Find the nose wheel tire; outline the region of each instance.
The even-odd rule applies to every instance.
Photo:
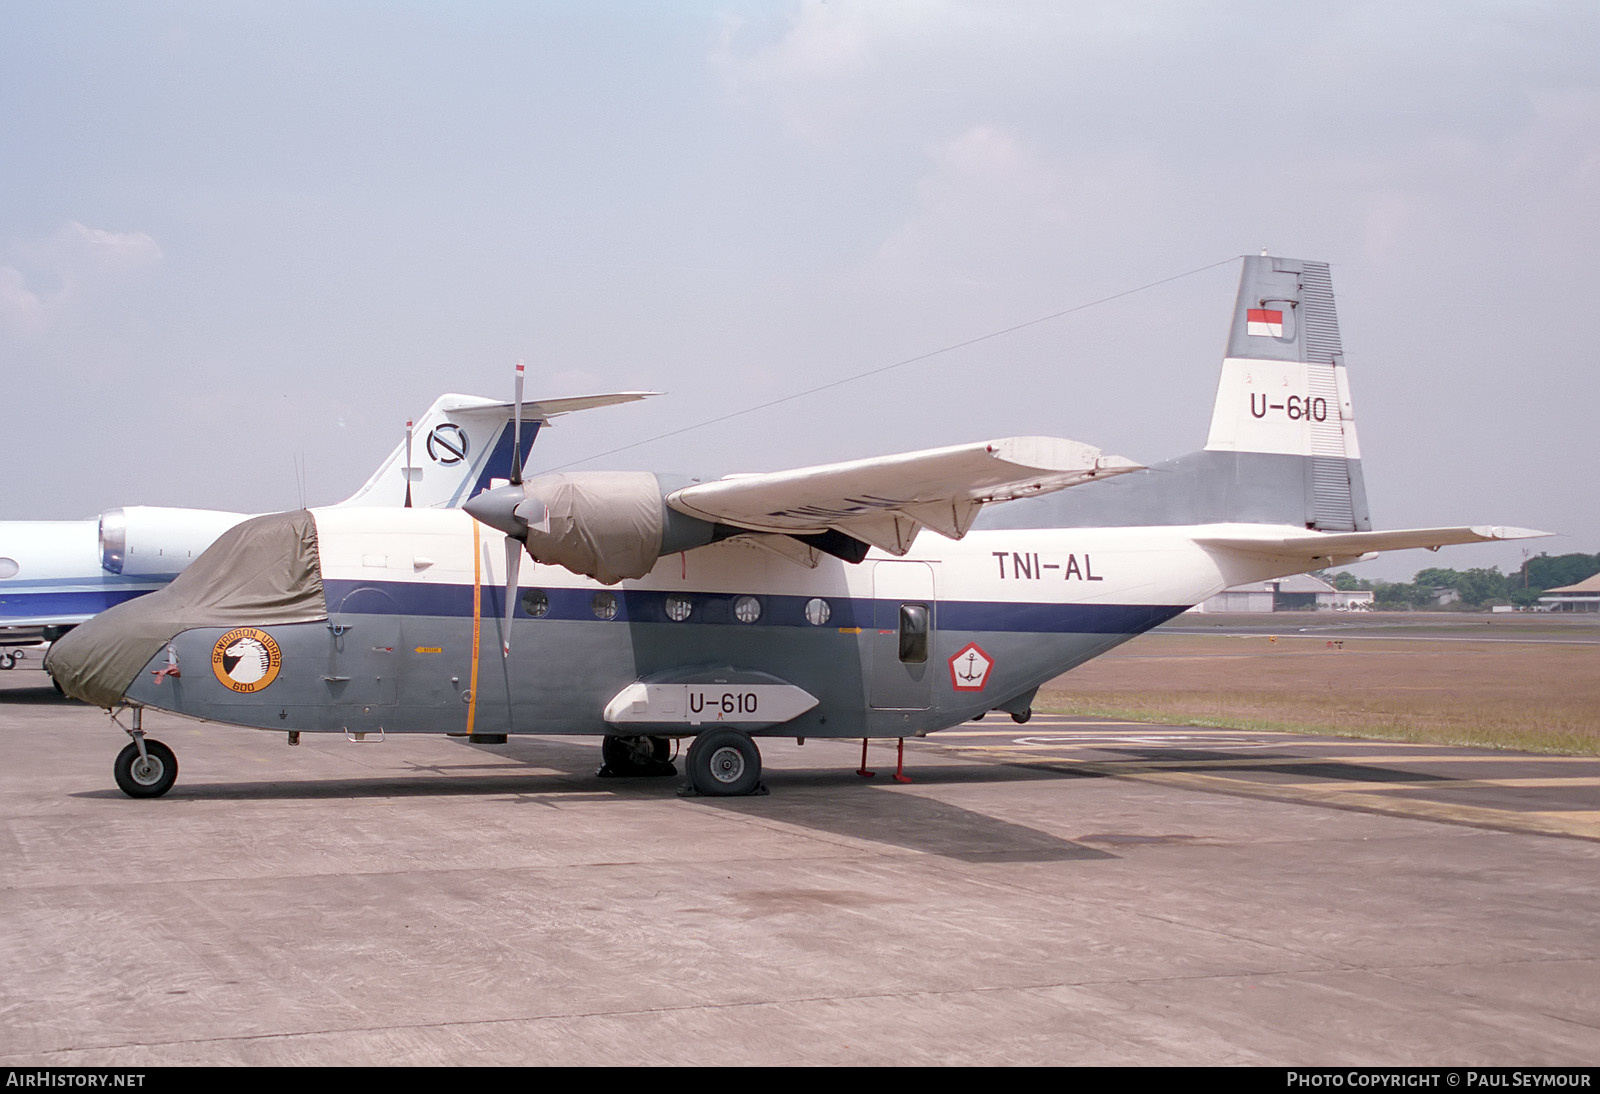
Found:
[[[154,798],[166,794],[175,783],[178,767],[174,752],[163,743],[146,738],[144,742],[147,757],[141,757],[137,744],[130,743],[122,750],[115,761],[114,774],[118,787],[128,796],[136,798]]]
[[[759,751],[749,736],[736,730],[723,729],[704,732],[696,737],[688,752],[687,766],[692,786],[699,794],[707,796],[736,796],[752,794],[760,786],[761,764]]]

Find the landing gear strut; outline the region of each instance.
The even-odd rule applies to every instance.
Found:
[[[754,742],[747,734],[731,729],[714,729],[703,732],[696,737],[688,750],[686,764],[693,791],[705,796],[742,796],[762,791],[760,754]]]
[[[608,736],[602,740],[602,766],[597,773],[601,777],[646,777],[675,776],[677,772],[669,757],[670,747],[667,738],[646,736]]]
[[[134,707],[133,712],[133,728],[126,731],[134,740],[122,750],[114,764],[114,778],[119,788],[131,798],[154,798],[166,794],[175,783],[178,771],[177,761],[171,749],[163,743],[145,737],[142,730],[142,708]]]

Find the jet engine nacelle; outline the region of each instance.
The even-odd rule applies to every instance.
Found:
[[[225,531],[247,518],[246,514],[207,510],[141,506],[110,509],[99,517],[99,540],[103,568],[110,573],[141,576],[174,575],[182,571]]]

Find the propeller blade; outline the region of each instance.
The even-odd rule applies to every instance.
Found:
[[[508,659],[510,650],[511,625],[513,620],[518,592],[520,563],[523,552],[523,543],[509,535],[505,539],[505,545],[507,569],[507,581],[505,603],[505,615],[502,635],[503,657]]]
[[[525,365],[520,359],[516,365],[514,391],[514,442],[509,482],[513,485],[520,485],[522,481],[520,434],[522,421],[522,411]]]
[[[405,471],[406,487],[404,507],[409,508],[413,507],[411,483],[411,476],[412,466],[411,462],[412,450],[413,422],[409,419],[406,424],[406,458]]]

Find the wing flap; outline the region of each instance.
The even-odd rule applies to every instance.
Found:
[[[693,517],[760,532],[803,536],[833,530],[853,536],[894,555],[905,555],[923,525],[953,539],[963,538],[984,504],[1047,493],[1141,468],[1137,464],[1079,442],[1049,437],[1015,437],[778,472],[734,476],[677,490],[666,499],[673,508]]]

